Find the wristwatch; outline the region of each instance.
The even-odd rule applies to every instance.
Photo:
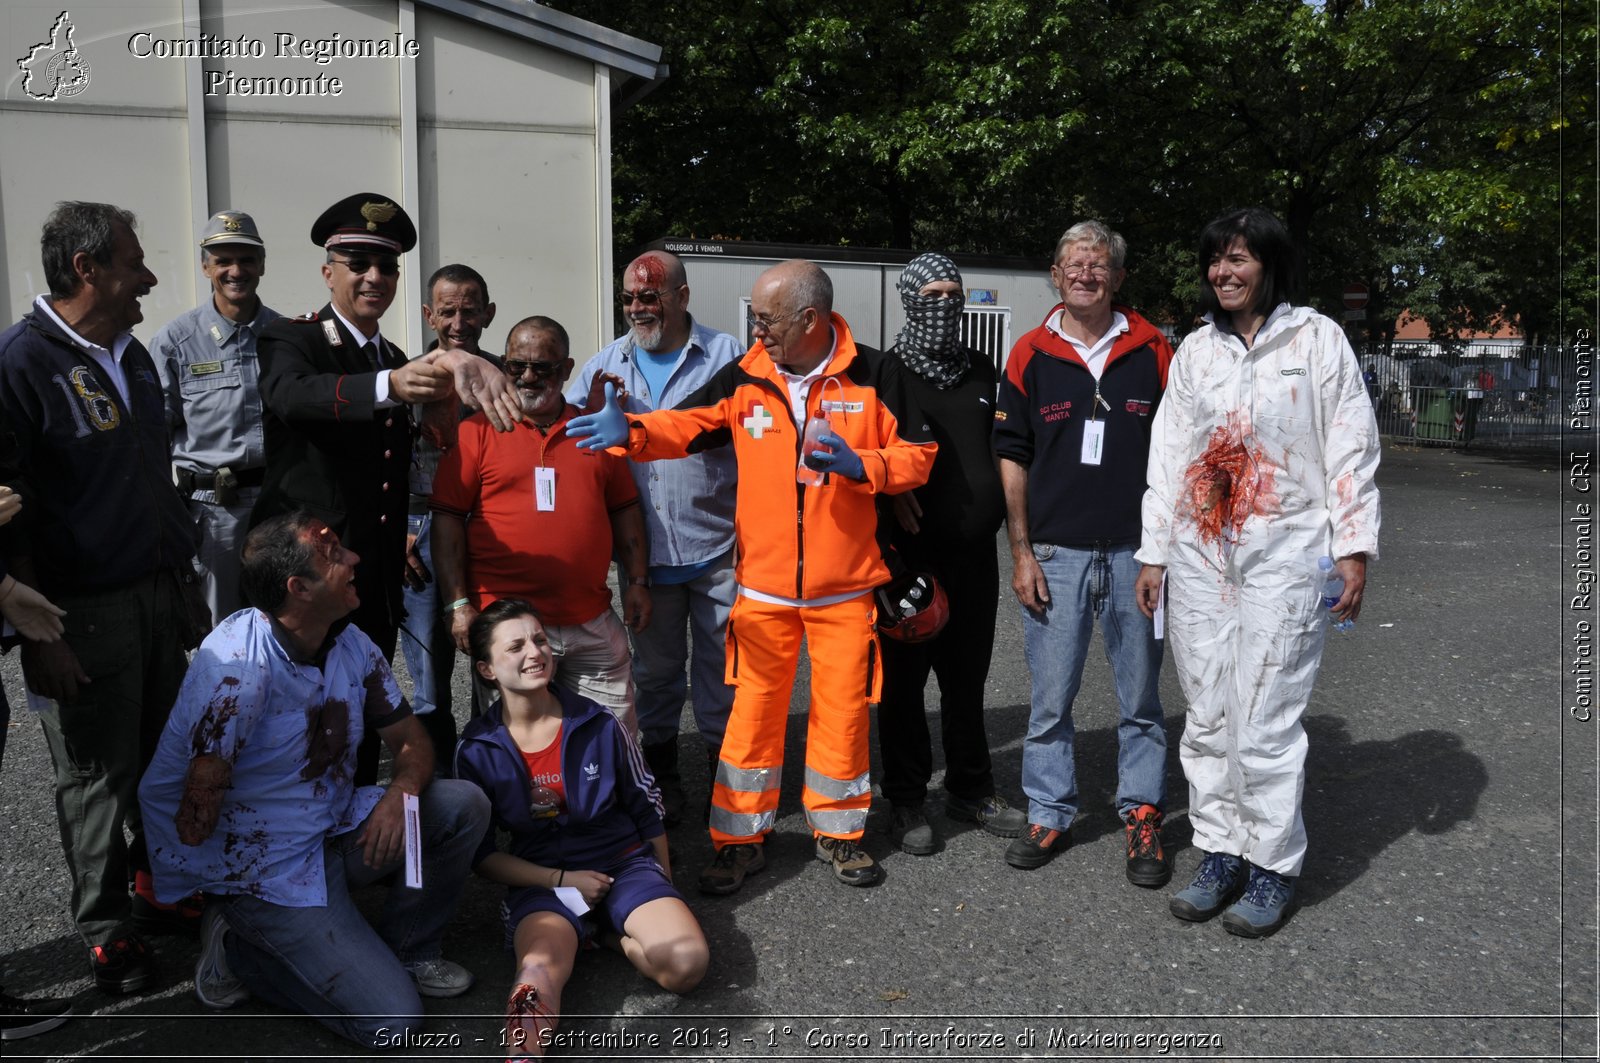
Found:
[[[630,576],[626,578],[625,584],[630,587],[635,586],[640,586],[648,588],[652,585],[648,576]]]

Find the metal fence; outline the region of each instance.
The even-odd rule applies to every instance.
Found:
[[[1382,434],[1398,441],[1434,446],[1547,448],[1559,446],[1562,432],[1569,420],[1575,373],[1572,352],[1559,346],[1511,347],[1484,344],[1450,348],[1428,343],[1372,344],[1356,349]]]

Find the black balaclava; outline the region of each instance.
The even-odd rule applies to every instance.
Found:
[[[905,267],[897,283],[907,320],[896,341],[896,348],[908,368],[940,389],[947,389],[960,382],[968,367],[968,357],[961,344],[959,326],[964,302],[919,295],[920,290],[930,282],[950,280],[962,285],[961,274],[955,264],[943,254],[930,252],[918,256]]]

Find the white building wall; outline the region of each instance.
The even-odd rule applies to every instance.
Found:
[[[61,199],[105,200],[135,211],[147,260],[161,282],[143,302],[142,340],[203,297],[195,230],[213,211],[229,207],[252,213],[269,248],[262,298],[281,312],[298,315],[326,303],[321,251],[308,240],[311,223],[332,201],[359,191],[374,191],[402,202],[419,226],[419,247],[403,259],[400,294],[381,324],[386,335],[415,355],[427,345],[419,310],[427,275],[444,261],[464,261],[484,273],[500,312],[486,342],[498,351],[509,327],[525,314],[544,313],[563,322],[580,357],[610,338],[609,203],[602,195],[601,168],[610,165],[599,130],[610,72],[589,59],[404,0],[304,0],[292,5],[263,5],[251,0],[158,0],[73,4],[74,43],[91,71],[82,93],[45,102],[28,98],[13,59],[47,38],[62,8],[57,0],[7,0],[0,8],[0,51],[11,63],[0,71],[0,323],[14,321],[43,287],[38,254],[39,225]],[[335,58],[325,63],[274,54],[279,32],[310,39],[385,40],[397,34],[417,40],[418,58]],[[189,58],[132,55],[128,41],[141,32],[156,40],[210,38],[264,42],[266,57]],[[340,95],[244,95],[222,91],[230,82],[253,78],[340,79]]]

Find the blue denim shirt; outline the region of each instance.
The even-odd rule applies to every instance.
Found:
[[[733,447],[726,446],[681,459],[649,462],[628,462],[640,496],[649,539],[650,567],[690,565],[712,560],[731,548],[734,536],[733,522],[737,477]],[[691,321],[691,332],[685,355],[660,396],[651,395],[643,374],[637,368],[631,331],[601,350],[583,365],[566,392],[568,400],[582,407],[595,375],[604,370],[623,378],[629,394],[622,407],[631,414],[674,407],[709,381],[722,367],[741,358],[745,352],[735,337]]]

